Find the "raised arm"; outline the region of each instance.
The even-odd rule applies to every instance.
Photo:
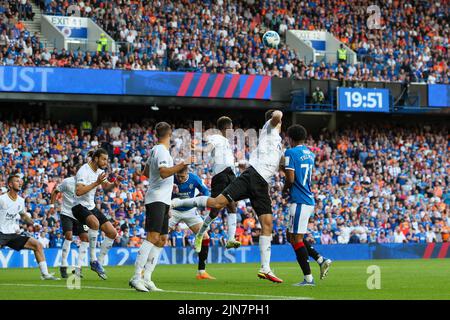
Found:
[[[272,117],[270,121],[271,126],[274,128],[278,126],[279,123],[280,125],[283,115],[283,113],[279,110],[277,110],[272,113]]]

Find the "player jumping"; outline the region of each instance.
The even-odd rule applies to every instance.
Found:
[[[217,121],[217,127],[221,134],[215,134],[208,137],[208,147],[211,153],[213,177],[211,183],[211,196],[216,197],[220,195],[228,185],[236,179],[233,169],[234,169],[234,156],[229,142],[226,136],[227,130],[232,130],[233,128],[232,120],[228,117],[222,116]],[[235,239],[237,221],[236,204],[234,201],[227,204],[227,208],[228,214],[227,218],[228,228],[228,240],[225,248],[236,248],[240,247],[241,243]],[[206,217],[198,235],[203,235],[217,216],[220,211],[214,208],[211,208],[209,216]],[[199,236],[195,239],[197,246],[203,241],[201,236]]]
[[[288,234],[288,239],[294,249],[299,264],[304,275],[304,281],[294,284],[294,286],[313,286],[315,285],[308,260],[308,250],[304,236],[307,232],[307,228],[310,216],[314,213],[314,208],[315,202],[313,193],[311,191],[311,179],[315,156],[303,143],[306,139],[306,132],[305,128],[299,125],[294,125],[289,127],[287,133],[291,148],[285,151],[285,165],[286,181],[284,186],[283,193],[290,191],[289,223]],[[332,260],[317,257],[321,260],[321,280],[327,273]],[[310,251],[315,251],[311,247]]]
[[[257,148],[251,154],[249,163],[250,165],[241,175],[228,185],[220,195],[214,198],[203,196],[197,197],[190,199],[173,199],[172,204],[173,208],[184,206],[191,207],[208,207],[220,210],[230,203],[249,198],[252,206],[258,216],[262,228],[262,232],[259,241],[261,260],[261,267],[258,273],[259,278],[268,280],[278,283],[284,282],[279,278],[270,270],[271,243],[272,239],[273,219],[271,203],[271,199],[269,193],[269,184],[280,167],[280,161],[283,154],[280,134],[283,112],[276,110],[270,110],[266,112],[266,122],[261,132]],[[201,248],[197,238],[195,244],[197,253]],[[201,231],[196,238],[202,237]]]
[[[33,225],[34,221],[29,217],[25,210],[25,200],[17,194],[22,190],[23,181],[18,176],[12,175],[7,180],[8,192],[0,196],[0,248],[6,246],[18,251],[25,249],[33,250],[40,269],[42,280],[60,280],[49,273],[42,245],[38,240],[25,236],[17,234],[17,232],[20,228],[17,222],[19,217],[29,225]]]
[[[195,195],[195,191],[198,190],[203,196],[209,196],[210,194],[208,189],[197,175],[188,172],[188,167],[185,167],[184,169],[176,174],[174,180],[176,188],[176,192],[174,192],[173,197],[184,199],[187,198],[193,198]],[[194,234],[197,234],[202,226],[203,220],[197,212],[197,208],[190,208],[178,207],[176,210],[172,208],[172,216],[169,221],[169,228],[172,229],[181,222],[186,224]],[[208,233],[205,232],[202,243],[201,251],[198,256],[198,272],[196,278],[200,280],[207,279],[213,280],[215,278],[211,276],[205,271],[209,248],[210,241]]]
[[[145,229],[147,236],[140,248],[135,264],[135,274],[129,282],[130,286],[141,292],[158,291],[163,291],[156,287],[151,277],[168,237],[169,210],[174,182],[174,175],[186,168],[187,164],[181,163],[174,166],[173,159],[169,151],[172,132],[170,125],[165,122],[160,122],[155,127],[158,144],[153,147],[149,158],[145,166],[143,174],[149,179],[148,189],[145,196],[145,204],[146,212]]]
[[[107,276],[102,266],[107,253],[112,246],[117,235],[117,231],[102,212],[95,206],[95,195],[97,188],[101,185],[103,190],[107,192],[120,185],[120,181],[124,179],[119,176],[112,183],[107,180],[107,175],[105,171],[108,163],[108,154],[106,150],[100,148],[94,151],[90,151],[88,155],[92,160],[85,164],[77,171],[75,178],[76,187],[75,192],[74,206],[72,210],[73,215],[81,225],[87,225],[89,229],[88,233],[89,241],[90,265],[92,270],[98,274],[100,278],[106,280]],[[106,236],[101,246],[100,253],[97,261],[96,248],[99,229],[103,231]]]

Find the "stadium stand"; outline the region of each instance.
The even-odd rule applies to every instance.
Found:
[[[109,0],[87,1],[61,0],[36,1],[44,13],[54,15],[64,15],[69,5],[76,4],[81,8],[81,15],[92,19],[112,36],[121,46],[120,52],[100,54],[92,52],[57,50],[46,52],[39,40],[39,34],[30,35],[19,19],[31,19],[21,1],[0,1],[0,64],[11,65],[144,70],[188,71],[218,73],[261,74],[284,78],[305,79],[327,79],[372,81],[449,83],[450,75],[449,62],[449,1],[376,1],[382,12],[381,30],[369,30],[366,26],[366,8],[374,2],[366,0],[349,3],[341,1],[313,0],[307,1],[257,0],[235,1],[220,0],[214,1],[135,1]],[[358,54],[358,64],[316,62],[305,61],[283,43],[278,50],[263,47],[260,36],[269,29],[277,31],[283,37],[287,29],[328,30]]]
[[[450,241],[450,171],[448,133],[448,126],[412,126],[408,128],[387,124],[376,123],[369,125],[352,125],[332,134],[324,132],[316,139],[310,137],[307,143],[316,155],[317,168],[313,177],[313,183],[316,202],[315,217],[309,224],[309,240],[314,243],[329,244],[333,243],[442,242]],[[49,121],[1,120],[0,125],[0,194],[6,191],[5,185],[6,177],[14,171],[23,178],[27,210],[31,213],[35,223],[34,227],[22,225],[23,231],[41,240],[50,247],[62,246],[61,230],[58,213],[49,208],[50,193],[62,179],[72,174],[76,163],[83,161],[89,149],[99,147],[107,149],[110,155],[112,169],[119,168],[126,179],[121,188],[105,194],[99,190],[97,194],[97,204],[113,222],[119,233],[115,246],[139,246],[144,236],[143,224],[145,215],[143,201],[147,180],[137,177],[136,171],[141,169],[154,140],[153,125],[112,123],[101,125],[83,133],[73,124],[64,125]],[[278,175],[273,182],[274,244],[286,243],[287,204],[281,193],[282,177]],[[260,230],[253,211],[248,203],[242,200],[239,204],[237,236],[246,244],[257,243]],[[226,242],[226,215],[222,215],[211,225],[212,245],[220,245]],[[211,178],[208,167],[202,163],[191,167],[209,187]],[[178,234],[171,234],[170,239],[184,237],[186,246],[193,241],[193,234],[185,230],[177,230]],[[169,245],[183,245],[183,241],[175,241]],[[244,165],[239,162],[237,170],[242,172]],[[179,127],[190,128],[180,122]]]

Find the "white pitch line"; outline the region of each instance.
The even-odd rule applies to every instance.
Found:
[[[192,294],[205,295],[225,296],[248,297],[253,297],[272,300],[311,300],[314,298],[306,297],[287,296],[269,295],[247,294],[232,293],[220,292],[207,292],[187,291],[165,290],[160,293]],[[1,286],[11,286],[34,287],[44,287],[63,288],[67,288],[67,286],[61,285],[49,285],[27,284],[18,284],[4,283],[0,285]],[[92,286],[81,286],[81,289],[107,290],[120,291],[135,291],[134,289],[124,288],[98,287]]]

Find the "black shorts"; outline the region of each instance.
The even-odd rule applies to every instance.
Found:
[[[145,205],[146,210],[145,231],[148,232],[157,232],[163,235],[168,234],[169,216],[169,210],[170,206],[165,203],[161,202],[154,202]]]
[[[218,196],[224,191],[227,186],[231,184],[236,178],[236,177],[233,171],[230,167],[228,167],[221,172],[213,176],[211,183],[211,196],[214,198]]]
[[[88,229],[88,226],[80,223],[77,220],[63,214],[61,214],[61,224],[64,235],[68,232],[72,232],[74,236],[78,236],[84,233],[87,233]]]
[[[250,166],[225,189],[222,193],[229,201],[237,201],[249,198],[253,208],[258,216],[265,214],[271,214],[272,212],[271,199],[269,193],[269,185],[264,179],[254,168]]]
[[[22,250],[27,242],[30,238],[31,237],[14,234],[6,234],[0,233],[0,248],[4,246],[6,246],[15,250],[18,251]]]
[[[105,223],[109,221],[108,220],[104,214],[99,210],[95,207],[93,208],[95,209],[90,210],[80,204],[78,204],[72,208],[72,213],[81,225],[87,225],[86,220],[88,216],[93,215],[98,219],[99,223],[100,227],[101,226]]]

